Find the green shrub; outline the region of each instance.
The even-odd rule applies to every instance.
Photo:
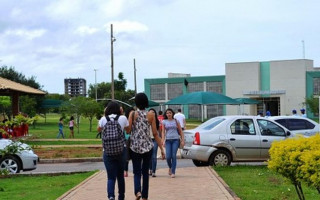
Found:
[[[304,197],[303,190],[301,184],[302,181],[306,182],[309,186],[314,186],[318,190],[320,195],[320,153],[320,136],[318,133],[317,135],[307,138],[301,136],[280,141],[273,142],[269,151],[270,157],[268,164],[269,169],[277,172],[288,179],[295,187],[297,193],[300,199],[305,199]]]

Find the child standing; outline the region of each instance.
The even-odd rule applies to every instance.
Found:
[[[63,123],[63,117],[61,117],[59,121],[59,125],[58,123],[59,128],[59,132],[57,136],[57,140],[60,136],[61,134],[63,139],[64,138],[63,127],[64,126]]]
[[[72,115],[70,118],[69,125],[70,133],[69,138],[74,138],[74,126],[76,126],[74,122],[74,118]]]

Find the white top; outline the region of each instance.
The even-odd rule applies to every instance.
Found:
[[[122,130],[124,130],[125,127],[129,126],[129,123],[126,117],[127,116],[121,115],[120,115],[118,119],[118,123],[120,124]],[[105,116],[103,116],[99,121],[99,127],[101,128],[105,127],[104,126],[107,122],[107,120]],[[112,120],[117,116],[113,114],[112,114],[110,115],[109,116],[110,120]]]
[[[182,129],[183,128],[185,127],[184,121],[185,119],[185,115],[179,112],[174,115],[174,119],[176,119],[179,123]]]

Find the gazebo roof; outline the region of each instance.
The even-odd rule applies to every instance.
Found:
[[[15,91],[23,93],[34,94],[45,95],[46,93],[42,91],[25,85],[18,83],[12,81],[4,78],[0,77],[0,94],[7,94],[13,91]]]

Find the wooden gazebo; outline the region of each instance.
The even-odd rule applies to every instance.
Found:
[[[25,85],[18,83],[12,81],[4,78],[0,77],[0,96],[11,96],[12,102],[12,110],[13,116],[18,115],[19,113],[19,96],[23,94],[30,94],[41,95],[45,95],[46,93],[42,91]]]

